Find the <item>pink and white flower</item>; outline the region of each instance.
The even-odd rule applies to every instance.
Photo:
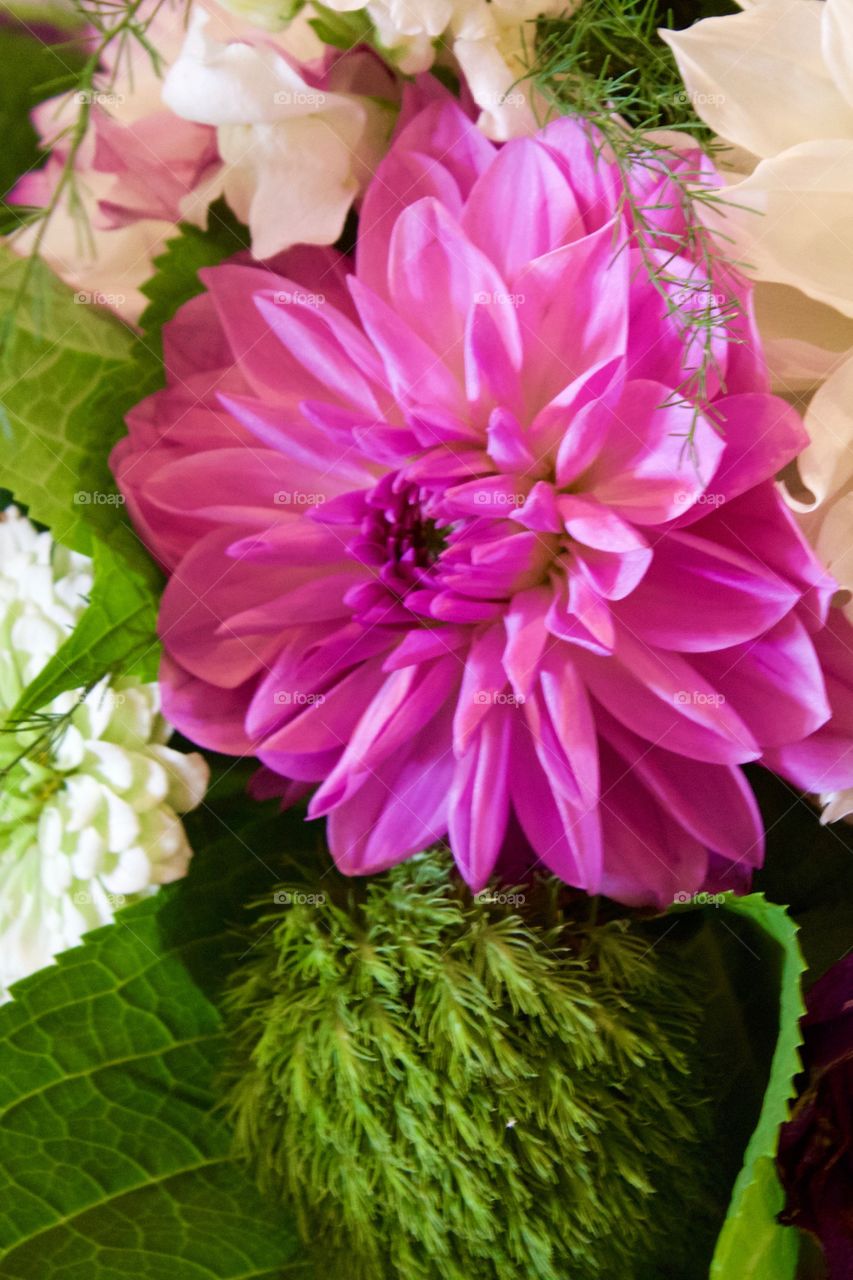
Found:
[[[146,38],[168,70],[164,80],[140,42],[124,43],[119,63],[102,68],[90,106],[90,124],[74,164],[73,184],[66,184],[41,239],[40,253],[63,280],[135,321],[146,303],[140,288],[153,272],[152,262],[181,221],[204,225],[210,203],[222,195],[250,229],[254,256],[263,259],[297,243],[333,243],[340,235],[347,212],[381,156],[391,130],[392,107],[393,79],[375,56],[363,51],[330,58],[304,23],[277,37],[267,36],[233,18],[213,3],[192,5],[188,18],[184,4],[152,1]],[[57,190],[69,153],[69,131],[81,106],[74,94],[41,103],[33,118],[49,157],[46,166],[21,177],[11,196],[15,203],[47,207]],[[37,224],[17,232],[12,244],[21,253],[32,252],[40,232]]]

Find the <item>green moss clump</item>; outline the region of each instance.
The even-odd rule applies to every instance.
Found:
[[[705,1112],[692,1061],[702,992],[663,946],[655,946],[641,923],[618,917],[595,921],[593,904],[552,880],[473,898],[452,872],[447,854],[434,852],[408,861],[380,877],[355,882],[330,872],[283,886],[253,929],[226,999],[232,1054],[226,1082],[238,1149],[253,1165],[263,1186],[296,1207],[304,1239],[321,1260],[316,1274],[339,1280],[648,1280],[692,1274],[677,1262],[679,1238],[694,1253],[705,1194],[701,1139]]]

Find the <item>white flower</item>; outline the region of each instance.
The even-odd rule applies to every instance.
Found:
[[[377,132],[387,136],[389,121],[365,96],[334,91],[335,71],[331,73],[329,85],[319,88],[304,79],[283,47],[265,39],[228,40],[227,31],[218,35],[209,13],[195,9],[185,42],[164,83],[163,100],[180,118],[216,127],[219,151],[224,164],[221,181],[228,204],[251,229],[253,254],[262,260],[298,243],[329,245],[340,236],[347,213],[358,190],[363,167],[375,158]]]
[[[328,7],[344,13],[364,8],[376,31],[378,43],[405,73],[414,74],[429,68],[441,48],[454,55],[481,114],[478,123],[486,135],[497,141],[535,132],[536,124],[529,84],[524,81],[534,37],[534,20],[541,16],[564,15],[577,7],[581,0],[328,0]]]
[[[201,755],[180,753],[166,746],[171,730],[160,715],[158,687],[131,679],[105,680],[92,689],[62,694],[36,716],[0,730],[0,999],[12,982],[49,963],[54,954],[78,943],[84,932],[108,921],[124,902],[184,875],[192,853],[178,815],[201,803],[209,773]],[[11,507],[0,517],[0,717],[7,717],[25,689],[65,640],[85,607],[92,582],[90,560],[59,546]]]
[[[718,225],[734,242],[726,248],[756,280],[756,314],[777,390],[807,404],[804,418],[810,441],[797,463],[802,488],[788,495],[804,533],[846,594],[845,610],[853,622],[853,231],[853,0],[742,0],[742,13],[703,20],[681,32],[660,32],[673,51],[695,110],[730,149],[721,158],[727,168],[726,215]],[[824,797],[824,821],[834,821],[853,811],[853,792]]]
[[[724,230],[735,237],[733,252],[759,282],[756,292],[757,317],[779,391],[811,400],[804,416],[810,442],[797,464],[806,493],[791,498],[805,533],[844,590],[853,588],[853,239],[853,0],[760,0],[739,14],[707,19],[684,31],[660,33],[672,48],[696,111],[732,148]]]
[[[853,221],[853,0],[760,0],[739,14],[706,19],[681,32],[660,32],[673,51],[695,111],[733,149],[727,159],[731,172],[725,230],[736,236],[738,252],[756,279],[788,286],[848,317],[853,317],[853,257],[848,231]],[[851,329],[842,326],[849,347]],[[803,317],[793,314],[793,326]]]

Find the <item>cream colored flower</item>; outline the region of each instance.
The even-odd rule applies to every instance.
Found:
[[[730,149],[721,158],[728,177],[726,216],[718,225],[735,242],[729,249],[756,280],[756,313],[777,389],[804,404],[809,443],[797,463],[802,486],[789,495],[805,534],[848,597],[845,609],[853,621],[853,0],[743,0],[743,13],[707,19],[681,32],[660,32],[672,49],[696,111]],[[853,811],[853,793],[828,796],[824,819],[831,822]]]
[[[335,91],[335,84],[346,80],[348,54],[320,84],[306,80],[281,44],[262,38],[230,39],[227,26],[201,9],[195,9],[183,46],[165,80],[162,100],[181,118],[214,127],[223,164],[221,179],[226,198],[238,216],[251,227],[253,255],[263,260],[297,243],[327,245],[337,240],[366,168],[375,161],[391,126],[387,114],[362,95]]]
[[[159,714],[158,685],[125,679],[103,680],[92,689],[64,693],[26,722],[4,723],[0,739],[0,999],[11,983],[48,963],[55,954],[78,943],[84,932],[111,920],[117,907],[185,874],[192,852],[179,816],[200,803],[208,781],[208,768],[202,756],[177,752],[166,745],[172,731]],[[0,719],[7,718],[27,685],[39,673],[67,637],[85,607],[92,582],[90,561],[60,546],[11,508],[0,519]]]
[[[536,125],[529,83],[524,82],[534,33],[533,22],[540,16],[564,15],[577,6],[579,0],[380,0],[329,0],[328,7],[343,13],[365,8],[376,31],[378,43],[405,74],[413,74],[428,69],[441,52],[453,55],[480,110],[479,127],[496,142],[535,131]]]
[[[662,38],[671,46],[696,112],[732,150],[722,161],[731,171],[725,229],[736,236],[736,247],[756,279],[789,286],[849,317],[853,317],[853,0],[759,0],[738,14],[706,19],[681,32],[661,31]]]

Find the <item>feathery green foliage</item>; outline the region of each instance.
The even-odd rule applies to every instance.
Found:
[[[239,1153],[250,1158],[263,1187],[297,1210],[305,1242],[316,1245],[326,1275],[362,1280],[589,1280],[597,1276],[647,1280],[656,1249],[672,1261],[688,1217],[694,1253],[704,1187],[699,1140],[703,1117],[692,1059],[702,990],[642,929],[621,917],[596,922],[589,902],[552,880],[475,899],[450,871],[446,854],[418,856],[371,881],[349,881],[331,870],[283,885],[253,928],[225,999],[232,1051],[226,1084]],[[693,1275],[687,1261],[671,1274]],[[679,1216],[671,1214],[671,1194],[678,1197]]]

